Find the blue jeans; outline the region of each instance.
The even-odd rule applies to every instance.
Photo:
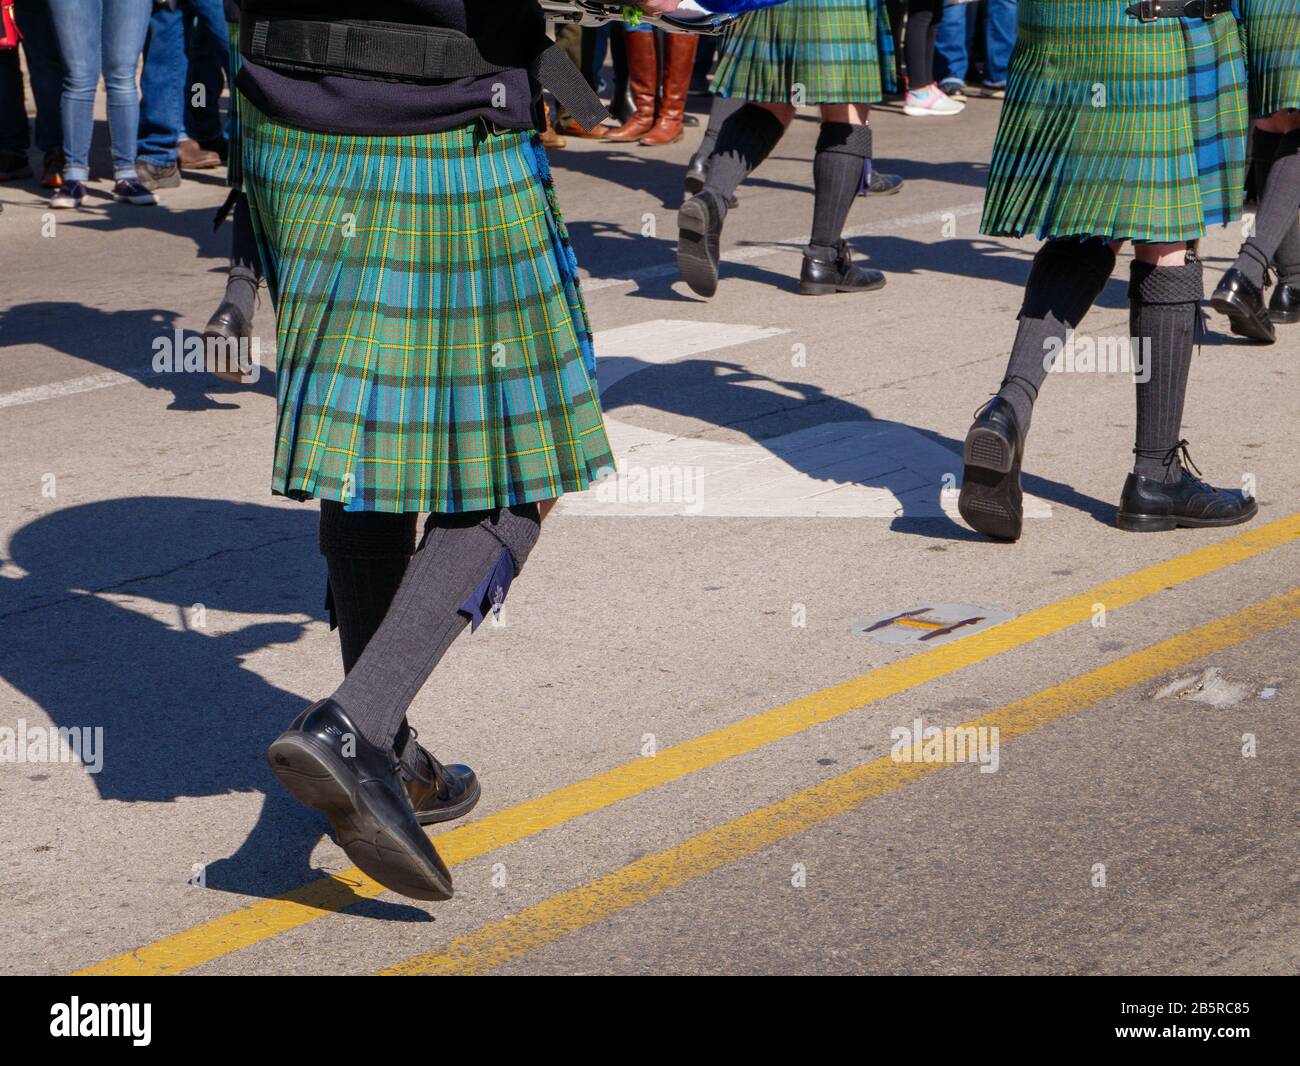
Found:
[[[36,112],[34,141],[39,152],[48,153],[62,147],[61,98],[64,69],[50,16],[48,0],[16,0],[15,15],[23,34],[22,47],[32,86]],[[24,104],[24,87],[16,49],[0,51],[0,151],[25,154],[32,140]]]
[[[977,2],[947,5],[936,39],[936,76],[940,81],[951,78],[965,82],[969,69],[969,54],[977,19]],[[984,83],[989,84],[1004,84],[1007,80],[1010,60],[1016,37],[1016,0],[980,0],[986,7],[985,32],[985,62]]]
[[[202,85],[206,104],[193,110],[206,116],[219,114],[222,69],[229,45],[222,0],[180,0],[175,11],[165,6],[154,9],[150,22],[141,82],[142,98],[140,115],[138,156],[141,160],[157,166],[175,164],[182,131],[195,135],[196,139],[207,140],[221,136],[220,119],[214,132],[210,121],[187,119],[187,108],[195,85]],[[187,24],[194,24],[187,40]],[[213,71],[213,57],[219,57]]]
[[[152,0],[50,0],[53,23],[66,67],[62,96],[63,147],[67,162],[63,175],[66,181],[85,181],[89,175],[88,162],[94,124],[94,101],[101,73],[106,87],[108,121],[115,179],[135,178],[136,131],[139,113],[139,99],[135,77],[136,66],[144,43],[152,7]]]

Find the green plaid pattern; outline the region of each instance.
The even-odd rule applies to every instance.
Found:
[[[871,103],[881,99],[881,41],[877,27],[885,25],[884,39],[888,42],[887,20],[879,16],[880,0],[789,0],[784,4],[755,11],[742,17],[726,36],[711,91],[718,95],[763,103],[831,104],[836,103]]]
[[[555,198],[545,155],[534,132],[487,135],[479,122],[441,133],[373,137],[327,134],[278,124],[240,98],[244,180],[277,314],[277,426],[272,491],[289,497],[334,499],[355,510],[448,512],[492,509],[580,491],[613,463],[600,411],[590,330],[573,255]]]
[[[1264,118],[1281,110],[1300,109],[1300,0],[1240,0],[1246,44],[1252,115]]]
[[[1055,237],[1094,236],[1156,243],[1199,239],[1207,227],[1239,217],[1245,176],[1248,117],[1242,47],[1236,21],[1229,13],[1211,19],[1161,19],[1145,23],[1126,15],[1121,0],[1020,0],[1017,42],[990,172],[981,231],[991,235]]]

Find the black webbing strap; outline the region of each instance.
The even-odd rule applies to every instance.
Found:
[[[483,76],[524,67],[541,85],[553,93],[563,108],[589,130],[610,115],[564,51],[544,36],[526,50],[529,58],[523,63],[500,63],[486,58],[476,40],[451,29],[384,23],[368,23],[245,16],[240,25],[240,52],[251,60],[268,66],[373,79],[415,82]]]

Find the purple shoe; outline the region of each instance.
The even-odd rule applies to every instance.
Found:
[[[86,190],[84,182],[76,180],[66,182],[58,189],[53,194],[50,201],[50,207],[59,209],[79,208],[84,198]]]
[[[158,203],[158,196],[136,178],[130,178],[117,181],[112,192],[113,199],[119,202],[141,205],[154,205]]]

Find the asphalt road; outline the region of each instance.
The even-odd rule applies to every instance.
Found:
[[[828,973],[1294,973],[1297,967],[1296,767],[1300,761],[1300,497],[1296,485],[1300,325],[1269,349],[1236,342],[1215,316],[1194,365],[1184,430],[1199,466],[1218,484],[1254,483],[1261,514],[1240,529],[1134,536],[1112,524],[1132,445],[1133,385],[1124,373],[1065,373],[1049,380],[1037,409],[1026,468],[1027,530],[1016,546],[989,544],[953,519],[961,437],[1003,370],[1034,243],[980,237],[977,217],[998,104],[976,99],[958,120],[908,120],[888,105],[875,113],[878,165],[907,179],[899,196],[858,200],[850,220],[857,254],[890,278],[881,293],[805,299],[797,294],[799,247],[808,233],[814,120],[804,114],[727,219],[722,288],[703,302],[676,283],[672,260],[681,169],[699,132],[665,151],[577,143],[551,159],[587,284],[621,489],[564,501],[496,624],[456,644],[410,717],[441,758],[473,764],[485,784],[478,810],[436,841],[455,869],[456,899],[430,907],[390,895],[352,870],[317,818],[283,794],[261,760],[266,745],[302,705],[332,689],[342,669],[324,617],[314,509],[269,496],[274,376],[248,389],[151,369],[155,338],[201,329],[221,292],[227,234],[210,231],[221,175],[196,174],[155,209],[111,204],[102,180],[84,211],[49,216],[31,184],[0,186],[5,273],[0,348],[0,728],[102,727],[102,763],[0,761],[0,970],[13,973]],[[862,623],[943,605],[984,620],[942,642],[882,643]],[[985,761],[898,761],[895,731],[972,723]],[[1126,334],[1127,255],[1083,328],[1094,339]],[[1212,280],[1241,240],[1237,227],[1211,233],[1202,250]],[[265,301],[257,320],[264,355],[274,350],[274,321]]]

